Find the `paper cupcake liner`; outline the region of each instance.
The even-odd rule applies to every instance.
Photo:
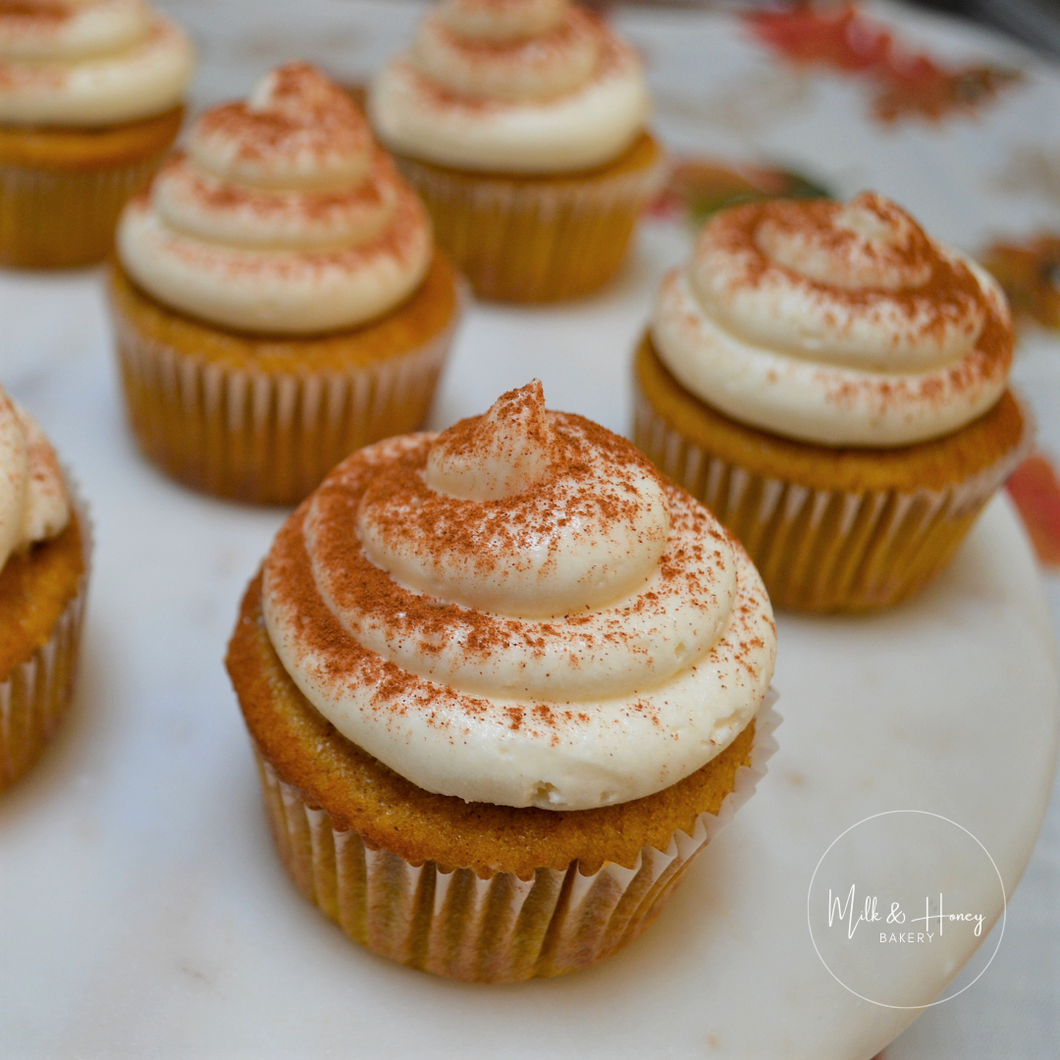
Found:
[[[590,293],[606,284],[621,268],[639,213],[661,183],[664,166],[660,159],[641,169],[569,180],[519,180],[444,168],[397,155],[398,166],[425,202],[433,222],[436,239],[454,260],[478,296],[492,300],[534,303],[548,302]]]
[[[635,390],[634,442],[660,469],[707,506],[739,538],[760,572],[775,607],[808,612],[865,611],[891,607],[915,593],[948,564],[983,507],[1028,453],[1034,433],[1028,416],[1020,443],[992,465],[943,489],[849,491],[814,488],[754,472],[724,459],[689,441],[656,411],[638,386]]]
[[[451,979],[498,983],[571,973],[612,955],[633,940],[652,922],[691,863],[753,793],[777,747],[772,734],[781,719],[772,708],[776,696],[771,690],[755,718],[755,733],[749,764],[736,771],[734,790],[725,797],[718,814],[700,813],[691,834],[676,832],[665,851],[646,846],[631,869],[610,863],[585,876],[575,861],[564,871],[541,867],[529,881],[504,871],[484,880],[468,867],[443,871],[431,860],[416,866],[388,850],[371,848],[356,831],[340,831],[326,810],[307,803],[299,790],[283,781],[255,749],[269,821],[282,862],[299,890],[352,938],[378,954],[402,964]]]
[[[115,303],[114,316],[118,352],[130,426],[144,454],[169,475],[198,490],[247,502],[290,505],[300,502],[338,462],[355,449],[389,436],[419,430],[426,420],[458,318],[423,345],[400,355],[347,369],[285,374],[239,369],[193,357],[142,334]]]
[[[83,569],[76,591],[56,621],[49,639],[35,650],[27,660],[15,666],[9,677],[0,683],[0,792],[12,785],[37,761],[65,717],[72,695],[77,666],[89,577],[92,542],[92,528],[84,505],[75,494],[67,475],[68,490],[81,534]]]
[[[35,268],[60,268],[82,266],[99,262],[110,252],[118,217],[126,201],[144,185],[160,164],[165,152],[161,150],[123,165],[88,169],[53,169],[12,164],[0,164],[0,266]]]

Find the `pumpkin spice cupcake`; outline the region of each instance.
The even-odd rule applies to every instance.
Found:
[[[545,302],[584,294],[602,287],[621,268],[638,214],[661,179],[661,148],[645,128],[650,105],[640,57],[595,16],[567,0],[445,0],[423,18],[412,47],[389,63],[372,84],[367,107],[374,126],[430,209],[439,239],[482,298],[522,302]]]
[[[82,614],[88,579],[89,528],[85,517],[77,510],[50,444],[32,418],[0,390],[0,792],[21,777],[36,761],[62,721],[70,700],[80,640]]]
[[[540,382],[502,396],[486,415],[463,421],[439,435],[414,434],[381,442],[349,456],[287,521],[245,597],[226,660],[258,759],[268,815],[280,856],[298,888],[355,940],[400,963],[456,979],[498,982],[573,972],[615,952],[640,934],[706,842],[749,795],[773,746],[769,685],[775,658],[775,629],[766,592],[744,552],[704,508],[658,473],[628,442],[578,416],[545,411]]]
[[[910,216],[882,196],[866,193],[845,204],[824,201],[776,201],[735,207],[716,216],[700,234],[690,264],[667,275],[635,360],[636,442],[659,466],[712,508],[750,551],[777,607],[811,611],[869,610],[890,606],[910,596],[947,564],[980,511],[1028,451],[1033,430],[1027,414],[1006,386],[1014,349],[1008,308],[995,282],[974,262],[930,239]]]
[[[26,0],[0,3],[0,265],[49,268],[79,266],[101,261],[112,247],[115,222],[124,203],[154,172],[181,127],[184,93],[193,68],[193,49],[184,31],[139,0]]]
[[[146,192],[129,203],[119,224],[110,295],[129,422],[143,452],[170,475],[200,490],[255,503],[292,504],[302,499],[340,459],[358,446],[423,425],[459,314],[460,301],[455,270],[433,244],[430,222],[418,197],[398,174],[347,94],[310,66],[290,63],[265,77],[246,103],[228,103],[205,113],[191,128],[186,149],[166,163]]]

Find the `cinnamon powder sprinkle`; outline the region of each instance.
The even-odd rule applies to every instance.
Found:
[[[563,22],[542,33],[509,40],[467,37],[439,22],[436,29],[448,46],[458,50],[469,64],[504,62],[511,67],[533,68],[545,65],[556,56],[562,56],[579,37],[590,35],[601,39],[607,32],[598,17],[572,6]]]
[[[358,156],[372,149],[372,137],[367,121],[346,92],[329,81],[310,64],[290,63],[273,71],[272,105],[254,110],[246,102],[240,101],[220,105],[204,113],[198,121],[197,134],[206,137],[216,136],[236,145],[236,157],[247,161],[301,156],[323,162],[330,158]]]
[[[353,188],[315,192],[307,191],[280,193],[260,190],[247,185],[223,182],[188,164],[185,152],[175,152],[160,172],[160,177],[176,169],[188,183],[190,195],[207,210],[227,213],[236,211],[264,218],[286,216],[311,222],[326,222],[337,216],[341,217],[352,210],[366,214],[383,207],[385,200],[381,189],[385,183],[398,182],[396,171],[386,152],[376,148],[372,177]]]
[[[526,106],[525,102],[514,103],[507,100],[464,94],[428,78],[410,58],[399,58],[394,61],[394,69],[399,69],[412,83],[424,106],[439,110],[452,109],[472,113],[486,113],[516,106]],[[583,92],[590,86],[609,79],[627,68],[634,59],[634,54],[628,46],[619,41],[601,21],[589,15],[596,25],[594,32],[598,33],[599,50],[596,68],[588,82],[568,92],[532,101],[535,107],[544,107],[552,103],[560,103],[577,93]],[[484,42],[460,42],[461,50],[467,49],[478,50],[479,55],[492,54],[507,46]]]
[[[185,237],[174,231],[163,231],[167,252],[195,267],[236,276],[259,276],[264,274],[280,277],[292,277],[335,269],[351,272],[367,268],[388,257],[399,266],[405,266],[419,254],[424,233],[429,230],[427,216],[420,200],[402,181],[398,186],[397,201],[389,222],[379,234],[364,244],[327,249],[274,251],[247,249],[241,253],[239,248],[224,246],[219,249],[206,241]],[[146,208],[150,208],[145,200],[135,200]]]
[[[975,393],[1009,374],[1014,350],[1013,331],[1002,309],[986,294],[967,264],[946,254],[904,213],[909,226],[904,246],[879,246],[833,224],[838,205],[829,201],[777,201],[747,204],[718,215],[709,227],[711,241],[741,263],[731,286],[792,288],[806,299],[847,311],[843,315],[867,321],[900,319],[902,336],[912,342],[966,331],[976,344],[972,353],[948,371],[944,387],[935,379],[910,378],[895,385],[872,378],[854,383],[823,366],[818,373],[831,401],[842,406],[868,394],[881,412],[914,396],[920,403],[937,404],[958,393]],[[841,288],[822,283],[773,261],[758,246],[755,234],[766,219],[775,230],[811,236],[814,248],[821,248],[840,263],[855,256],[896,266],[911,276],[926,279],[894,289]],[[969,322],[984,321],[976,339]],[[863,197],[872,204],[877,196]]]
[[[297,633],[296,652],[336,695],[361,694],[386,726],[400,730],[402,717],[413,712],[456,740],[464,740],[470,719],[559,741],[559,732],[600,718],[575,704],[531,703],[520,706],[504,705],[417,675],[368,649],[357,640],[357,615],[368,616],[427,658],[456,643],[467,659],[485,659],[500,648],[518,647],[541,654],[548,638],[563,638],[573,654],[585,649],[578,631],[587,616],[576,614],[549,621],[530,621],[472,609],[406,590],[367,558],[356,532],[359,509],[371,497],[388,519],[391,533],[419,533],[462,551],[486,568],[515,561],[562,509],[553,492],[556,477],[575,483],[595,481],[585,449],[604,453],[614,472],[612,485],[595,496],[571,491],[563,501],[584,514],[623,519],[634,503],[628,491],[632,469],[655,471],[631,444],[579,416],[551,412],[553,476],[518,495],[489,501],[466,501],[429,491],[422,478],[433,436],[408,436],[355,453],[336,469],[281,529],[266,564],[266,592]],[[696,594],[709,608],[719,605],[711,573],[701,576],[689,570],[709,556],[715,567],[735,545],[728,533],[673,483],[662,481],[672,509],[671,545],[660,564],[660,593],[678,589]],[[716,644],[711,665],[737,664],[737,683],[758,679],[750,660],[763,645],[759,632],[768,604],[760,589],[731,612],[727,645]],[[459,423],[446,436],[455,447],[472,446],[481,417]],[[603,632],[604,643],[630,642],[630,635],[618,618]],[[625,711],[649,714],[658,726],[658,709],[650,698],[640,698]],[[631,606],[634,611],[663,605],[658,593],[646,592]],[[325,602],[313,565],[327,571],[329,602]],[[497,546],[482,552],[483,526]],[[344,629],[339,613],[354,625]]]

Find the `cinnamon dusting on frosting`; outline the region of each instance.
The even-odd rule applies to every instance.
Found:
[[[565,0],[527,0],[523,4],[441,3],[423,18],[411,49],[395,58],[374,82],[368,100],[374,127],[393,150],[443,164],[505,172],[551,172],[590,168],[618,157],[643,130],[649,107],[642,65],[635,51],[617,38],[598,17]]]
[[[433,252],[429,221],[423,207],[384,151],[373,143],[368,125],[347,94],[306,63],[291,63],[266,75],[246,102],[226,104],[205,113],[190,131],[186,153],[173,159],[158,174],[147,196],[134,200],[124,212],[118,231],[119,257],[136,282],[167,304],[213,323],[259,333],[308,334],[359,325],[394,308],[420,284]]]
[[[409,59],[428,82],[463,98],[503,101],[542,100],[565,95],[580,89],[599,74],[603,49],[614,40],[596,16],[569,5],[554,24],[538,32],[513,38],[471,35],[447,25],[439,13],[429,14],[422,23]]]
[[[540,383],[502,396],[486,416],[458,424],[438,438],[425,458],[404,459],[366,488],[358,525],[368,555],[414,588],[466,604],[541,618],[594,607],[623,595],[659,563],[671,518],[652,464],[624,441],[585,419],[545,413]]]
[[[273,71],[248,102],[238,101],[220,105],[206,112],[198,121],[195,136],[205,141],[216,139],[223,142],[225,171],[239,171],[238,163],[248,161],[290,165],[295,160],[302,161],[306,170],[328,169],[340,162],[360,161],[372,149],[372,137],[366,121],[348,94],[325,78],[311,64],[290,63]]]
[[[409,80],[419,100],[433,110],[450,111],[455,115],[502,114],[513,106],[513,100],[505,95],[491,95],[467,91],[429,77],[420,66],[405,57],[394,61]],[[603,33],[597,45],[597,57],[590,75],[581,81],[579,88],[582,92],[594,85],[602,85],[613,79],[627,77],[632,70],[639,69],[639,60],[630,48],[609,33]],[[569,89],[565,91],[551,91],[534,98],[533,106],[544,111],[565,106],[574,92]],[[601,30],[606,28],[599,22]]]
[[[562,24],[570,9],[569,0],[444,0],[436,8],[437,18],[453,32],[465,38],[498,42],[520,41],[547,33],[558,25]]]
[[[120,123],[160,114],[178,105],[191,74],[193,54],[189,39],[178,26],[155,13],[143,0],[66,0],[62,2],[5,2],[0,3],[0,120],[6,124],[96,126]]]
[[[704,509],[659,476],[630,444],[578,416],[543,411],[539,384],[503,396],[488,416],[464,422],[440,436],[416,435],[380,443],[346,460],[279,534],[265,568],[265,612],[271,639],[302,692],[346,735],[422,787],[480,800],[578,809],[607,790],[617,802],[655,790],[699,767],[728,743],[760,702],[771,674],[775,635],[764,590],[739,547]],[[554,544],[566,525],[616,533],[613,524],[643,522],[646,502],[652,522],[661,516],[649,495],[659,488],[667,528],[659,551],[651,533],[629,539],[634,562],[646,546],[653,558],[647,571],[606,600],[557,611],[552,600],[569,590],[570,571],[585,572]],[[500,429],[519,444],[499,447],[502,456],[520,456],[526,437],[534,436],[548,451],[529,481],[500,496],[475,499],[432,491],[426,478],[432,451],[439,449],[472,461],[492,451]],[[484,593],[481,582],[519,583],[525,574],[545,599],[532,619],[525,602],[505,607],[503,596],[482,607],[456,597]],[[392,567],[407,545],[414,560],[404,574],[435,553],[445,554],[445,596],[408,584]],[[629,734],[644,725],[658,744],[631,747]],[[483,757],[489,759],[504,745],[506,766],[481,774]],[[462,753],[447,762],[430,733]],[[544,542],[544,563],[524,562]],[[712,702],[710,689],[720,687],[723,702]],[[644,756],[630,774],[629,754]]]
[[[370,180],[352,189],[338,189],[283,196],[261,190],[249,185],[226,183],[189,165],[184,151],[176,151],[162,168],[167,177],[177,172],[188,184],[188,195],[207,211],[227,212],[235,209],[251,213],[258,218],[269,219],[282,217],[294,223],[298,221],[340,225],[352,211],[373,212],[387,204],[387,197],[378,180]],[[380,149],[375,148],[376,163],[385,179],[392,180],[394,172],[390,157]]]
[[[212,276],[230,279],[264,277],[305,281],[314,274],[335,270],[351,272],[370,266],[382,257],[388,258],[400,268],[419,268],[423,254],[424,214],[420,202],[410,190],[401,187],[388,224],[375,238],[361,245],[326,248],[309,247],[294,254],[256,253],[254,248],[240,254],[237,247],[223,255],[211,244],[181,237],[180,233],[165,233],[163,246],[167,252],[191,268],[208,269]],[[235,189],[227,205],[261,217],[269,216],[267,208],[259,210],[257,202]],[[141,198],[137,204],[141,209],[148,209],[148,200]],[[212,200],[220,206],[220,198]]]
[[[973,263],[939,245],[906,213],[883,197],[867,192],[848,203],[779,201],[745,205],[721,213],[703,230],[686,273],[672,273],[663,283],[652,327],[656,345],[670,369],[693,392],[735,418],[783,434],[827,444],[899,445],[945,433],[985,412],[1003,391],[1013,357],[1013,336],[1008,314],[996,285]]]
[[[904,211],[871,192],[854,199],[848,206],[879,213],[881,220],[900,223],[903,240],[867,239],[862,232],[835,223],[844,206],[828,201],[768,201],[737,207],[721,215],[708,227],[711,246],[739,263],[725,282],[730,287],[765,288],[780,282],[815,302],[840,341],[855,318],[883,326],[897,317],[903,333],[885,336],[882,343],[896,345],[900,339],[911,345],[932,337],[942,340],[954,332],[974,340],[992,308],[982,286],[964,262],[944,253]],[[990,357],[1011,357],[1012,343],[994,329],[983,344]],[[775,248],[790,246],[790,265],[761,249],[763,229]]]

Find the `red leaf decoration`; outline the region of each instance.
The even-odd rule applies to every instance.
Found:
[[[871,80],[877,88],[872,110],[876,118],[888,124],[901,117],[913,115],[936,121],[955,113],[973,115],[1007,85],[1021,79],[1017,71],[979,65],[948,68],[929,55],[906,48],[886,26],[862,15],[854,3],[818,8],[811,3],[802,2],[781,9],[750,12],[744,20],[757,40],[793,64],[818,67]]]
[[[1044,453],[1039,451],[1027,458],[1016,470],[1008,481],[1007,488],[1027,530],[1039,561],[1046,567],[1060,568],[1060,479],[1054,466]]]

